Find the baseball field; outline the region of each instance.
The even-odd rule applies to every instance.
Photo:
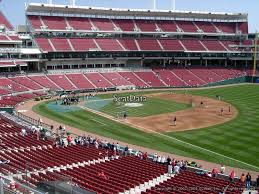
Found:
[[[224,164],[230,166],[259,171],[259,85],[240,85],[209,89],[181,90],[166,90],[119,94],[122,96],[136,95],[147,97],[145,101],[128,106],[123,103],[114,102],[113,94],[104,94],[98,95],[86,101],[82,100],[79,105],[64,108],[62,105],[55,105],[54,102],[43,102],[33,107],[33,111],[48,118],[73,127],[124,142],[161,151],[208,161],[220,164]],[[173,127],[172,122],[173,117],[177,117],[177,125]],[[127,119],[117,118],[125,113],[127,114]],[[217,100],[216,96],[220,96],[221,100]],[[224,109],[223,115],[219,112]]]

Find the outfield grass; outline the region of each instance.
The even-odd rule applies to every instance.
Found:
[[[167,133],[165,137],[158,134],[148,134],[138,130],[122,124],[120,124],[95,114],[84,111],[83,110],[66,113],[59,113],[52,111],[47,108],[46,103],[41,103],[33,108],[34,111],[42,115],[62,123],[84,130],[125,142],[175,154],[201,159],[217,163],[223,163],[227,165],[259,171],[259,169],[244,164],[203,150],[197,147],[171,139],[170,137],[176,138],[184,141],[210,150],[227,156],[252,165],[259,167],[259,121],[259,103],[258,99],[259,95],[259,85],[244,85],[224,88],[195,90],[189,92],[195,95],[199,95],[211,97],[215,97],[217,95],[221,95],[224,100],[232,104],[238,109],[239,113],[238,117],[234,120],[224,124],[204,129],[200,129],[187,132],[171,133]],[[103,98],[107,98],[109,96],[104,94]]]

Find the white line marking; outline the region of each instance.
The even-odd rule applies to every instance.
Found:
[[[106,126],[106,124],[93,118],[90,119],[104,126]]]

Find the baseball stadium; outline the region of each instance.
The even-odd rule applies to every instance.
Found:
[[[0,11],[0,186],[0,194],[153,194],[256,194],[259,190],[259,64],[259,37],[256,31],[250,30],[249,13],[194,11],[182,11],[176,9],[174,0],[167,9],[157,9],[159,2],[153,1],[151,9],[139,9],[78,5],[75,0],[68,1],[63,4],[50,1],[25,3],[23,10],[25,21],[14,28],[9,19],[11,15],[18,20],[18,15],[5,10],[4,5],[12,2],[4,1]]]

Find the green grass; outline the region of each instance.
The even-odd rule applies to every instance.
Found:
[[[227,123],[204,129],[199,129],[186,132],[172,133],[168,133],[163,136],[156,134],[149,134],[130,127],[102,117],[98,115],[81,110],[68,113],[57,113],[48,109],[45,103],[41,103],[33,108],[34,111],[42,115],[67,125],[125,142],[162,151],[195,158],[217,163],[223,163],[227,165],[258,171],[259,169],[244,164],[203,150],[199,148],[169,138],[168,136],[202,147],[249,164],[259,167],[259,121],[259,85],[244,85],[240,86],[236,86],[213,89],[207,89],[188,91],[194,95],[199,95],[211,97],[215,97],[217,95],[221,95],[224,100],[232,104],[238,109],[239,113],[236,119]],[[105,98],[109,97],[109,94],[102,97]]]
[[[191,106],[187,105],[189,104],[178,103],[168,100],[164,100],[152,97],[153,98],[147,97],[147,100],[143,102],[139,102],[144,105],[143,106],[132,108],[134,107],[125,107],[124,104],[126,103],[119,104],[113,101],[112,101],[107,105],[103,108],[100,111],[113,116],[117,116],[118,111],[119,112],[124,112],[126,111],[128,116],[133,117],[143,117],[152,115],[156,115],[166,113],[174,112],[185,109]]]

